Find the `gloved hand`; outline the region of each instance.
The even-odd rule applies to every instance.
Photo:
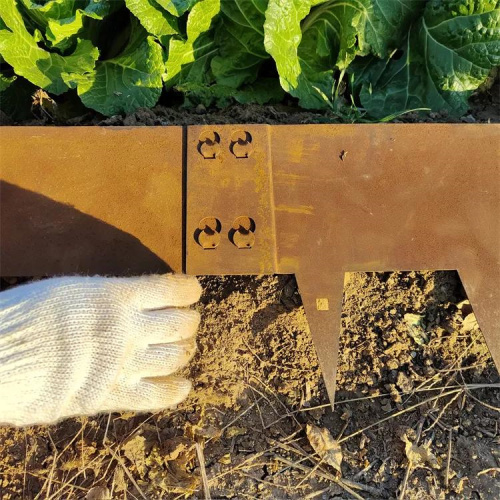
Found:
[[[48,424],[70,416],[85,415],[114,411],[151,411],[173,406],[185,398],[192,387],[189,381],[171,374],[188,362],[195,350],[195,334],[200,320],[198,311],[183,308],[199,300],[201,288],[196,278],[180,275],[152,275],[131,278],[77,277],[54,278],[23,285],[0,293],[0,423],[17,425]]]

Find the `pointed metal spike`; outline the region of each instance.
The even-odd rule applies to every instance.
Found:
[[[326,277],[318,287],[318,274],[300,274],[296,276],[299,290],[303,303],[313,342],[316,350],[328,395],[333,409],[335,399],[337,364],[339,352],[339,342],[341,330],[341,318],[344,283],[344,273],[335,273]],[[329,286],[324,286],[326,281]]]

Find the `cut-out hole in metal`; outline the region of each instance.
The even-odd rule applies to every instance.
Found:
[[[254,219],[246,216],[241,216],[235,219],[229,232],[229,239],[238,249],[251,249],[255,243],[255,233],[256,227]]]
[[[213,249],[217,248],[220,242],[220,234],[222,229],[222,225],[218,218],[212,217],[205,217],[200,221],[197,229],[195,230],[194,237],[197,243],[204,249]]]
[[[204,132],[200,135],[198,144],[197,148],[199,153],[206,159],[215,159],[220,153],[220,143],[221,139],[219,134],[214,131],[212,132]]]
[[[252,154],[253,150],[252,137],[250,133],[246,131],[242,130],[236,130],[231,136],[231,140],[229,149],[232,154],[237,158],[248,158]]]

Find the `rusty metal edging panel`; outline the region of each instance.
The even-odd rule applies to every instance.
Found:
[[[344,125],[268,126],[262,125],[189,127],[187,156],[188,169],[187,271],[196,274],[221,274],[273,272],[295,274],[330,397],[334,396],[344,278],[345,272],[407,270],[458,269],[495,361],[500,367],[500,168],[498,143],[500,127],[496,125],[385,125]],[[238,249],[227,232],[236,228],[231,222],[239,214],[256,219],[254,245],[249,249]],[[197,238],[197,231],[214,231],[203,224],[207,219],[220,221],[214,234],[218,244],[205,248]],[[230,147],[237,143],[242,155],[237,159]],[[271,180],[264,173],[264,167],[271,173]],[[250,142],[252,148],[244,152]]]
[[[37,275],[67,273],[129,274],[187,269],[192,274],[230,274],[295,273],[330,397],[334,395],[344,273],[350,271],[458,269],[495,362],[500,367],[500,125],[386,124],[378,125],[237,125],[178,127],[99,128],[0,127],[1,161],[0,275]]]
[[[387,124],[383,125],[317,125],[309,127],[272,126],[271,144],[279,272],[295,274],[332,402],[334,394],[344,274],[349,271],[375,271],[453,269],[458,270],[496,365],[500,368],[500,125]]]
[[[182,271],[182,167],[182,127],[0,127],[1,204],[0,235],[0,274],[10,276],[51,275],[65,273],[81,273],[122,275],[149,272]]]
[[[264,124],[243,127],[225,126],[188,126],[187,151],[187,164],[186,269],[189,274],[265,274],[277,272],[276,245],[272,196],[272,171],[270,163],[269,138],[269,127]]]

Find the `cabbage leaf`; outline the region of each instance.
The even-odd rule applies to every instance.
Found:
[[[385,60],[371,58],[357,62],[351,68],[359,93],[362,106],[375,118],[401,113],[409,109],[425,108],[447,112],[454,115],[463,114],[467,109],[467,100],[473,91],[481,85],[494,67],[500,65],[500,13],[498,1],[474,1],[450,0],[446,2],[432,0],[427,6],[424,14],[410,29],[399,54]]]

